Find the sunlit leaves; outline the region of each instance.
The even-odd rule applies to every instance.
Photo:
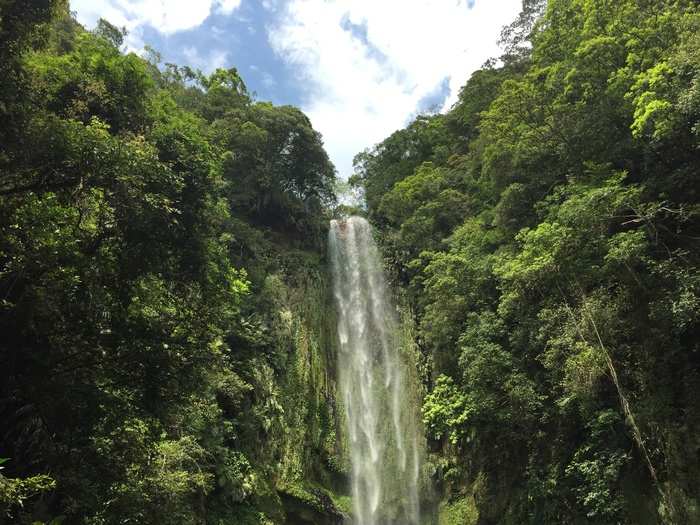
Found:
[[[436,383],[432,391],[426,398],[423,405],[423,419],[431,435],[438,439],[444,436],[448,437],[454,444],[464,436],[464,426],[468,421],[473,408],[467,405],[467,395],[455,385],[453,380],[446,376],[442,375],[437,378]]]

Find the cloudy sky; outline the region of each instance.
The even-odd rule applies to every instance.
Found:
[[[501,27],[510,23],[517,15],[522,0],[106,0],[72,0],[71,8],[86,27],[93,28],[99,16],[128,29],[127,48],[139,52],[146,43],[161,53],[163,61],[192,66],[209,72],[219,67],[237,67],[248,87],[258,99],[299,106],[309,115],[315,128],[323,134],[326,147],[341,176],[345,178],[352,174],[352,156],[405,125],[419,112],[449,109],[469,75],[487,59],[500,54],[496,42]]]

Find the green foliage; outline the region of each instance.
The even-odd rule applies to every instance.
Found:
[[[318,244],[323,227],[319,219],[324,218],[323,209],[335,203],[334,188],[335,170],[322,147],[321,135],[313,129],[307,117],[297,109],[290,106],[275,107],[268,103],[257,103],[237,111],[231,111],[213,123],[217,141],[224,150],[223,175],[229,186],[228,197],[234,210],[258,224],[285,230],[294,230],[312,235],[312,239]]]
[[[14,511],[23,506],[25,501],[41,493],[55,489],[56,483],[54,479],[45,474],[36,475],[25,478],[8,478],[0,474],[0,511],[7,517],[12,517]],[[7,462],[8,458],[0,458],[0,465]]]
[[[372,150],[365,151],[357,155],[354,160],[355,174],[350,180],[351,184],[362,185],[364,189],[364,195],[371,212],[377,213],[380,198],[396,183],[411,175],[415,169],[424,162],[435,160],[444,160],[446,149],[441,145],[448,136],[443,116],[419,116],[408,128],[396,132]]]
[[[479,515],[474,503],[470,498],[465,497],[453,501],[441,504],[438,514],[438,525],[476,525]]]
[[[55,54],[49,50],[31,55],[27,61],[27,70],[32,76],[33,86],[37,95],[51,111],[65,118],[88,122],[90,118],[96,117],[106,122],[117,132],[125,130],[142,130],[148,123],[145,107],[148,93],[154,86],[144,62],[134,54],[122,55],[111,40],[82,32],[76,35],[69,53]]]
[[[332,473],[309,465],[342,465],[341,433],[336,430],[334,387],[326,371],[332,346],[325,296],[313,282],[324,282],[320,242],[332,204],[335,173],[317,133],[299,109],[253,102],[235,67],[208,74],[172,65],[159,66],[155,51],[150,61],[120,51],[125,32],[102,19],[93,33],[83,30],[61,2],[0,2],[0,71],[7,80],[0,89],[0,115],[10,125],[0,130],[0,341],[2,453],[13,458],[0,478],[0,510],[18,523],[153,524],[282,523],[286,512],[277,492],[278,482],[313,482],[341,487],[342,467]],[[306,292],[318,305],[297,310]]]
[[[448,114],[421,118],[357,157],[355,182],[364,188],[369,216],[381,230],[384,249],[397,280],[406,286],[418,327],[417,342],[434,368],[422,414],[434,447],[445,516],[477,477],[483,481],[474,501],[480,521],[494,523],[693,523],[699,521],[693,480],[700,470],[694,454],[700,422],[694,391],[700,383],[698,371],[698,202],[698,42],[700,11],[696,1],[606,2],[595,0],[524,1],[521,16],[502,33],[505,55],[472,75]],[[644,511],[635,510],[644,499]]]
[[[447,435],[453,444],[458,442],[463,436],[463,428],[468,421],[473,408],[467,406],[467,395],[455,386],[454,382],[451,378],[441,375],[437,379],[434,387],[425,399],[423,407],[423,419],[431,436],[437,439]]]
[[[565,470],[567,476],[574,477],[578,501],[586,510],[586,516],[591,519],[603,523],[618,521],[624,504],[623,498],[619,486],[619,480],[622,468],[630,459],[629,454],[621,450],[612,448],[616,443],[617,439],[615,426],[619,426],[619,416],[611,410],[607,410],[600,413],[589,425],[591,434],[589,443],[582,446],[575,452],[571,462]]]

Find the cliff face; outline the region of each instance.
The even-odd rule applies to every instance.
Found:
[[[346,491],[347,466],[342,405],[337,391],[336,378],[336,319],[328,275],[325,268],[318,268],[304,281],[286,285],[273,276],[266,283],[275,306],[273,329],[277,335],[279,344],[289,349],[284,367],[285,372],[277,386],[280,398],[281,411],[278,429],[280,438],[276,446],[278,476],[276,486],[290,522],[340,523],[343,512],[347,512],[347,498],[342,495]],[[312,521],[304,516],[313,516]]]
[[[259,489],[247,503],[258,512],[252,523],[259,523],[262,516],[271,523],[329,525],[343,523],[352,513],[349,478],[350,468],[346,417],[338,382],[338,362],[337,313],[329,267],[323,255],[307,253],[286,253],[295,262],[281,264],[278,271],[271,273],[264,278],[257,294],[259,312],[264,312],[264,323],[268,345],[264,353],[251,359],[256,383],[250,413],[264,414],[262,430],[246,444],[265,489]],[[418,408],[422,405],[431,368],[430,359],[419,351],[414,316],[405,293],[399,286],[392,286],[390,303],[397,308],[397,339],[404,381],[402,394],[409,405]],[[434,486],[442,455],[422,457],[418,484],[421,523],[436,523],[454,509],[439,505]],[[422,423],[418,419],[415,423],[421,457],[426,447]],[[399,490],[391,497],[397,501],[408,496]]]
[[[307,524],[340,524],[349,512],[349,498],[347,494],[347,460],[342,406],[339,400],[336,383],[336,320],[328,273],[323,261],[317,258],[309,265],[309,260],[292,274],[274,273],[266,276],[258,294],[265,313],[264,328],[269,345],[265,354],[250,358],[251,374],[256,382],[250,402],[250,412],[259,416],[260,427],[245,445],[254,464],[260,486],[255,495],[246,505],[257,512],[250,522],[259,523],[261,518],[272,523]]]

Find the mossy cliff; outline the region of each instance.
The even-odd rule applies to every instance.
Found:
[[[265,345],[261,352],[247,358],[253,383],[249,403],[256,420],[249,422],[253,431],[244,439],[255,487],[241,503],[241,523],[340,524],[349,512],[350,507],[347,486],[348,467],[345,447],[343,411],[336,388],[336,320],[329,275],[323,255],[311,252],[289,252],[279,270],[263,277],[258,292],[259,308],[266,313],[262,318],[250,319],[264,335]]]

